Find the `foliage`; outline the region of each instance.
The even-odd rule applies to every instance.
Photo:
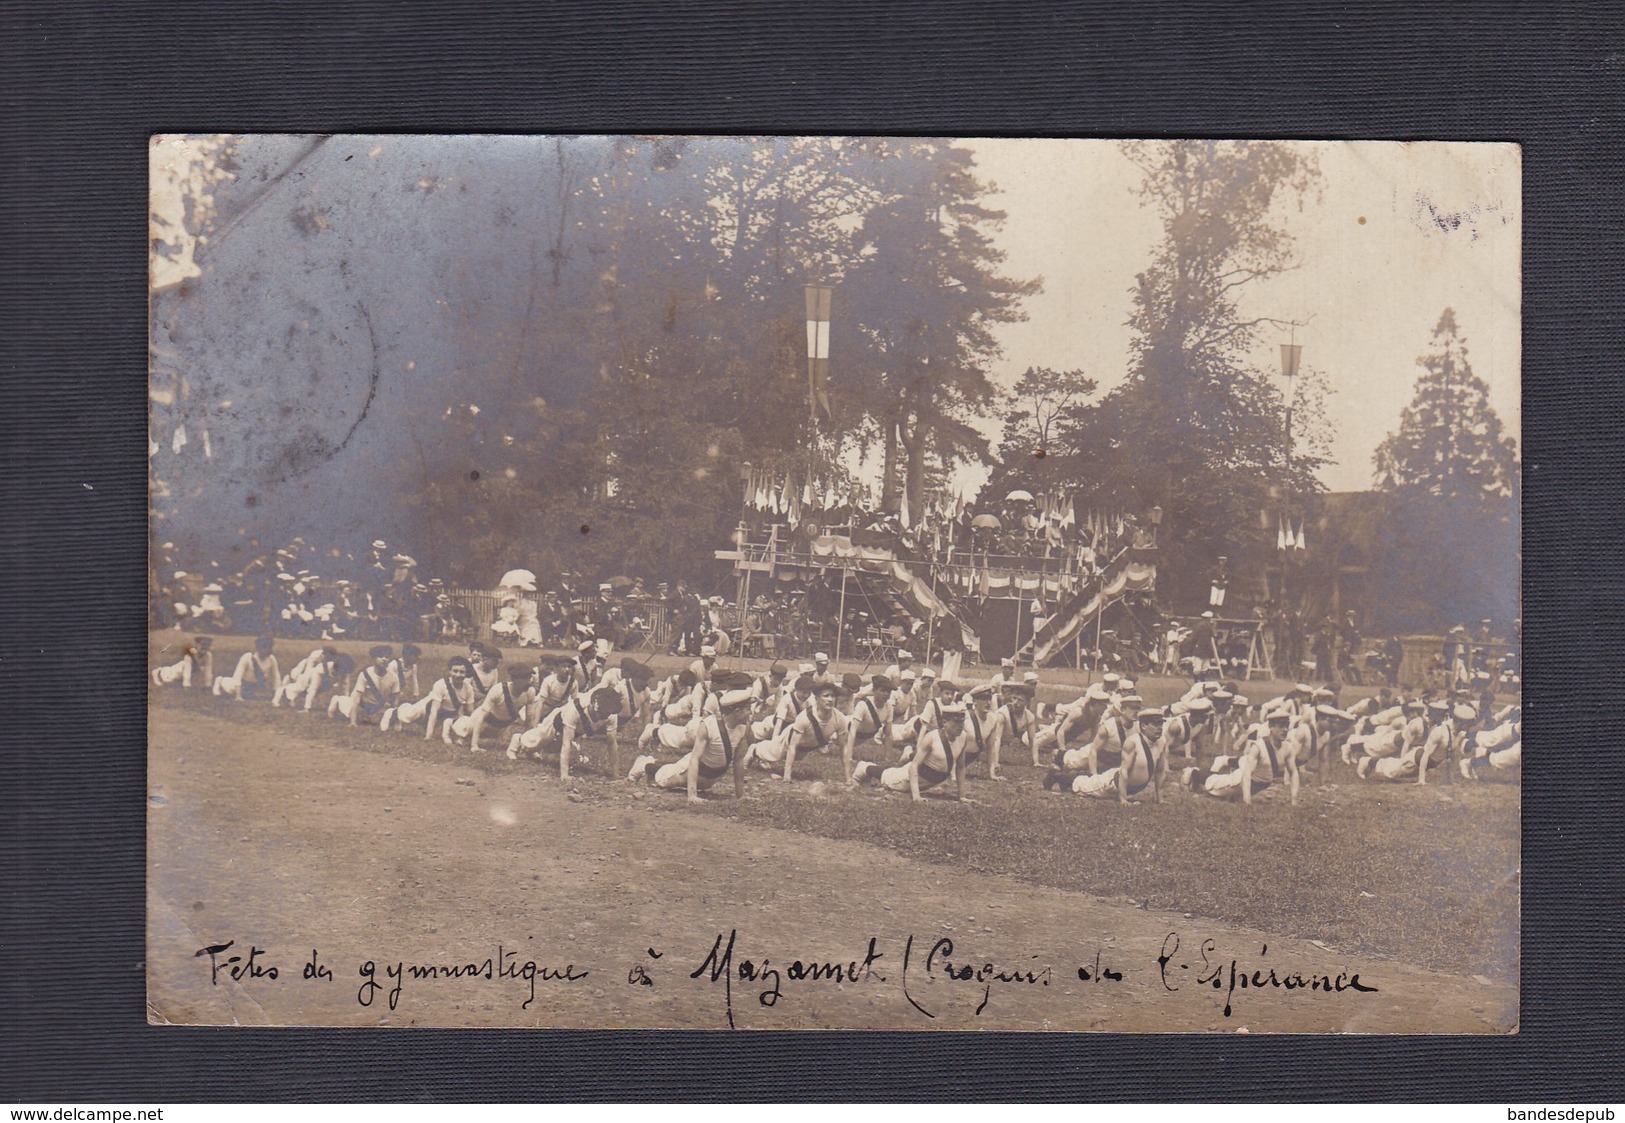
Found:
[[[1097,402],[1063,417],[1058,440],[1084,502],[1138,513],[1159,504],[1165,511],[1159,581],[1166,600],[1188,607],[1205,600],[1205,576],[1220,555],[1232,559],[1232,569],[1260,571],[1274,546],[1272,514],[1286,505],[1299,512],[1313,505],[1324,442],[1317,430],[1307,439],[1295,424],[1293,455],[1287,457],[1284,397],[1268,375],[1249,366],[1248,354],[1262,326],[1280,321],[1243,315],[1237,301],[1248,288],[1293,268],[1292,243],[1276,212],[1317,189],[1318,169],[1303,149],[1278,143],[1185,141],[1126,143],[1125,152],[1144,172],[1140,198],[1159,215],[1164,232],[1147,267],[1136,277],[1129,323],[1135,334],[1128,377]],[[1312,425],[1323,425],[1324,380],[1298,379],[1296,410]]]
[[[194,466],[182,519],[203,539],[232,524],[299,528],[356,547],[379,535],[410,542],[426,573],[480,586],[513,564],[705,578],[738,517],[742,462],[797,475],[839,476],[853,453],[890,443],[916,497],[928,469],[987,451],[972,425],[992,398],[985,368],[999,352],[989,326],[1021,317],[1020,300],[1038,286],[1001,277],[991,235],[1002,215],[983,207],[970,153],[948,142],[868,139],[595,137],[562,142],[483,137],[407,146],[384,138],[339,138],[296,146],[279,137],[237,141],[243,171],[223,195],[228,229],[198,254],[202,282],[155,311],[156,330],[189,370],[219,375],[207,398],[231,400],[233,413],[210,418],[219,448],[215,464]],[[802,285],[816,280],[835,285],[829,418],[814,425],[808,411]]]
[[[866,212],[853,238],[854,255],[841,289],[856,324],[856,346],[836,358],[844,376],[836,382],[864,406],[884,456],[883,498],[892,510],[906,489],[913,521],[921,515],[927,471],[961,460],[988,460],[984,437],[968,422],[984,412],[993,395],[987,366],[1001,354],[992,325],[1023,320],[1021,299],[1040,290],[1040,280],[1015,281],[996,272],[1005,255],[991,241],[1005,215],[980,203],[988,189],[974,177],[971,153],[943,141],[863,141],[878,202]]]
[[[1030,367],[1025,371],[1010,392],[1010,404],[1002,416],[1002,438],[997,451],[998,466],[990,476],[986,493],[997,496],[1018,488],[1038,494],[1056,486],[1066,486],[1086,469],[1068,454],[1062,435],[1074,423],[1084,402],[1098,390],[1098,382],[1077,369],[1063,371]]]
[[[1427,495],[1452,502],[1488,503],[1513,497],[1518,472],[1515,442],[1503,433],[1501,421],[1488,402],[1488,386],[1472,372],[1453,309],[1446,308],[1433,332],[1433,350],[1417,359],[1423,371],[1417,382],[1413,400],[1402,413],[1399,428],[1382,442],[1374,454],[1377,487],[1384,491]]]
[[[1412,403],[1402,412],[1399,428],[1385,439],[1375,452],[1376,486],[1388,496],[1390,516],[1382,541],[1376,575],[1385,622],[1393,629],[1436,629],[1489,617],[1504,625],[1518,614],[1521,482],[1515,446],[1488,401],[1488,388],[1472,371],[1453,310],[1446,307],[1435,329],[1430,351],[1417,359],[1422,369]]]

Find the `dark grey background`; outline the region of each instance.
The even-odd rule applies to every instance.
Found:
[[[0,1100],[31,1102],[353,1099],[1371,1099],[1542,1102],[1625,1098],[1622,814],[1619,628],[1625,569],[1621,564],[1622,133],[1625,104],[1625,5],[1598,3],[1044,5],[960,0],[851,4],[714,4],[425,5],[373,0],[357,4],[10,3],[0,15],[0,376],[0,750],[10,808],[1,825]],[[1524,436],[1528,685],[1533,765],[1525,776],[1523,1033],[1507,1039],[1117,1038],[1094,1036],[598,1034],[215,1030],[146,1027],[143,1008],[146,142],[159,131],[677,132],[1231,136],[1514,140],[1525,144]]]

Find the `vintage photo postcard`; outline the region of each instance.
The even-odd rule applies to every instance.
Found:
[[[188,135],[151,141],[148,1003],[152,1023],[229,1025],[1507,1034],[1520,1022],[1520,150],[1511,144],[838,137]]]

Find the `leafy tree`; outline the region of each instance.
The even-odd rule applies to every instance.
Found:
[[[1411,404],[1403,411],[1398,429],[1387,437],[1375,452],[1376,487],[1387,495],[1389,513],[1376,574],[1385,626],[1397,629],[1435,629],[1488,617],[1503,624],[1517,615],[1521,485],[1515,445],[1488,401],[1488,387],[1472,371],[1454,311],[1446,308],[1434,331],[1431,349],[1417,360],[1422,369]]]
[[[922,511],[927,469],[962,458],[987,460],[986,439],[968,422],[985,410],[994,393],[986,369],[1001,352],[991,326],[1025,319],[1020,302],[1040,289],[1041,280],[1015,281],[996,272],[1005,255],[991,241],[1005,215],[982,204],[989,188],[975,178],[972,153],[944,141],[862,141],[867,178],[880,200],[866,212],[854,236],[855,257],[840,290],[854,321],[857,346],[834,358],[835,386],[864,404],[869,430],[883,451],[883,503],[894,510],[906,491],[915,521]]]
[[[998,466],[990,476],[986,494],[998,496],[1020,487],[1035,494],[1071,480],[1084,470],[1067,452],[1062,436],[1088,398],[1096,392],[1098,384],[1078,369],[1059,371],[1048,368],[1028,367],[1010,393],[1011,402],[1003,417],[1002,439],[998,448]]]
[[[1242,314],[1238,301],[1248,288],[1293,268],[1292,239],[1280,223],[1277,210],[1316,191],[1319,175],[1312,156],[1299,147],[1269,142],[1129,142],[1123,150],[1142,170],[1141,202],[1158,213],[1164,232],[1146,269],[1135,279],[1129,323],[1135,334],[1128,377],[1097,403],[1077,411],[1062,427],[1061,440],[1086,501],[1135,511],[1159,504],[1165,509],[1161,579],[1167,597],[1192,599],[1218,555],[1260,572],[1273,544],[1273,527],[1260,530],[1260,512],[1287,502],[1306,508],[1320,488],[1314,475],[1323,455],[1296,425],[1293,456],[1287,455],[1283,396],[1268,373],[1252,369],[1247,358],[1262,326],[1281,321]],[[1298,393],[1313,398],[1317,383],[1299,379]],[[1300,416],[1316,417],[1314,403],[1299,399]]]
[[[847,453],[894,435],[917,497],[928,467],[983,448],[969,422],[990,398],[984,368],[997,351],[988,325],[1017,315],[1026,286],[1001,279],[988,234],[1000,216],[982,207],[968,152],[941,141],[608,137],[539,142],[515,138],[458,138],[408,145],[386,138],[246,138],[232,143],[240,169],[211,185],[210,242],[194,254],[202,277],[155,303],[155,345],[178,372],[215,379],[206,395],[216,463],[174,482],[176,514],[208,550],[236,525],[360,547],[374,536],[409,544],[426,574],[479,585],[510,565],[700,577],[717,571],[711,555],[738,519],[741,462],[784,470],[830,469]],[[808,425],[801,285],[816,278],[838,286],[831,418]]]

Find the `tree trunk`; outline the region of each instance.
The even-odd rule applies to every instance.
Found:
[[[894,421],[886,425],[883,449],[883,459],[882,484],[880,500],[880,511],[894,510],[896,491],[899,423]]]
[[[926,445],[929,437],[929,428],[917,417],[912,434],[905,431],[902,435],[903,444],[908,456],[906,470],[909,525],[918,526],[923,508],[924,473]]]

